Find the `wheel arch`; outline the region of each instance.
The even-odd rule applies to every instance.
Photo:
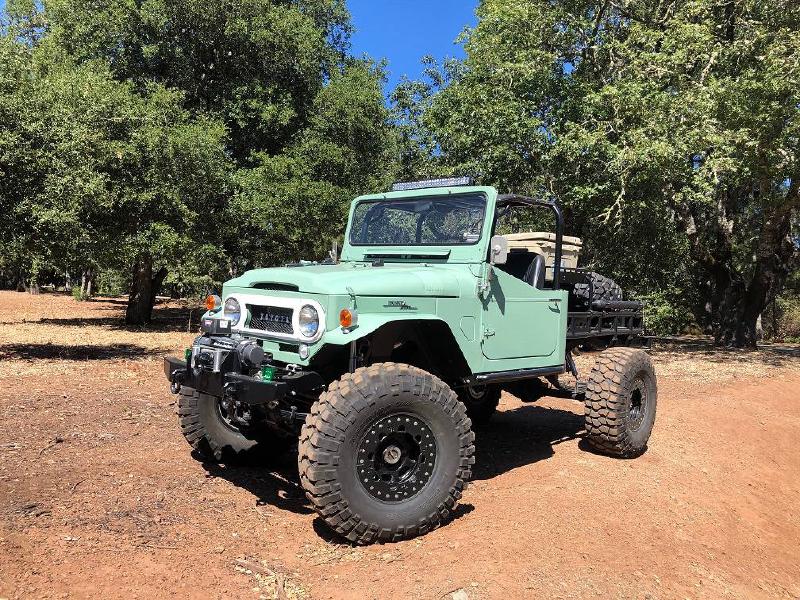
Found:
[[[437,315],[371,315],[359,316],[358,326],[347,333],[339,329],[330,338],[326,336],[325,342],[342,345],[357,342],[370,345],[370,363],[381,362],[398,362],[418,367],[438,376],[449,383],[459,382],[471,373],[468,361],[450,324]]]

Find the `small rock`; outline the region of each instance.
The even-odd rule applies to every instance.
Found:
[[[464,589],[459,589],[451,594],[451,599],[454,600],[469,600],[469,597],[467,593]]]

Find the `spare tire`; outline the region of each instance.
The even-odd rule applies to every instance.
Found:
[[[622,288],[612,279],[595,272],[589,272],[585,274],[591,283],[576,283],[572,291],[572,295],[575,301],[576,306],[585,307],[588,311],[590,302],[599,300],[610,301],[615,301],[622,300],[623,296]],[[593,291],[593,298],[590,297]]]

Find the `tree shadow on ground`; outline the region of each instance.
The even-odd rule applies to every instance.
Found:
[[[94,303],[106,304],[110,304],[118,306],[127,306],[128,302],[128,298],[100,297],[92,297],[84,301]]]
[[[34,322],[49,325],[75,327],[95,326],[108,328],[117,331],[146,332],[184,332],[197,330],[202,312],[199,308],[193,310],[182,307],[161,307],[154,310],[151,324],[141,326],[125,325],[124,315],[116,316],[82,317],[46,317]]]
[[[24,360],[70,360],[74,361],[95,360],[103,360],[123,358],[140,358],[160,354],[160,351],[146,348],[132,344],[80,345],[76,346],[46,343],[47,344],[10,344],[0,345],[0,359],[5,360],[19,359]]]
[[[762,364],[775,367],[784,367],[788,362],[800,359],[800,346],[775,343],[762,343],[755,349],[716,346],[710,338],[670,338],[656,340],[653,344],[652,352],[654,356],[674,354],[690,360],[701,360],[713,363],[737,363]]]
[[[488,480],[519,467],[532,464],[549,458],[554,455],[553,447],[558,444],[582,437],[584,430],[584,420],[582,416],[569,411],[533,405],[525,405],[511,410],[500,411],[494,415],[488,425],[476,431],[476,460],[473,470],[473,480]]]

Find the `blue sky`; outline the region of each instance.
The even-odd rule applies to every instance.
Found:
[[[391,91],[404,74],[413,79],[419,77],[422,71],[420,58],[428,53],[440,60],[449,56],[463,57],[462,47],[452,43],[465,26],[473,26],[477,23],[474,12],[479,0],[347,0],[356,31],[352,39],[352,52],[359,57],[364,52],[377,59],[386,58],[389,62],[390,76],[386,91]],[[5,6],[5,0],[0,0],[0,11]]]
[[[478,0],[346,0],[351,13],[353,24],[356,30],[352,38],[352,52],[358,56],[365,52],[376,59],[385,58],[389,61],[389,78],[387,92],[392,90],[403,74],[414,80],[422,73],[421,58],[429,54],[440,60],[446,57],[463,57],[463,48],[453,42],[466,25],[476,25],[475,10]]]

